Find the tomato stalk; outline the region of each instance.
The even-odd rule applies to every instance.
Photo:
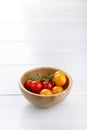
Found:
[[[38,73],[36,77],[32,77],[28,79],[31,80],[41,81],[48,82],[50,79],[51,81],[53,76],[50,74],[49,74],[46,76],[42,76],[39,74]]]

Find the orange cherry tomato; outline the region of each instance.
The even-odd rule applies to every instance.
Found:
[[[53,94],[56,94],[63,91],[64,90],[63,87],[59,86],[54,86],[52,90]]]
[[[61,71],[57,71],[54,75],[54,76],[53,80],[56,86],[63,86],[66,82],[66,77],[65,73]]]
[[[40,95],[52,95],[52,91],[49,89],[43,89],[40,91]]]

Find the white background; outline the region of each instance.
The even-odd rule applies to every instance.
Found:
[[[86,130],[87,128],[87,67],[87,7],[87,0],[14,0],[16,1],[10,0],[1,0],[0,3],[0,130],[46,130]],[[45,109],[37,108],[32,105],[26,101],[19,90],[18,81],[22,73],[29,69],[34,68],[40,66],[45,66],[56,67],[62,69],[70,74],[73,80],[73,84],[72,89],[69,95],[64,102],[60,103],[60,104],[50,108]]]

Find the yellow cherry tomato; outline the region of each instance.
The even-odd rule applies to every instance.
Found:
[[[54,76],[53,80],[56,86],[63,86],[66,82],[66,77],[65,73],[61,71],[57,71],[54,75]]]
[[[63,87],[59,86],[54,86],[52,90],[53,94],[56,94],[63,91],[64,90]]]
[[[40,91],[40,95],[52,95],[52,91],[48,89],[43,89]]]

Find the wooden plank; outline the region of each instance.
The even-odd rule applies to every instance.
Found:
[[[0,41],[56,41],[64,39],[65,40],[87,40],[86,36],[87,24],[87,5],[85,0],[85,2],[77,0],[76,1],[70,0],[65,1],[63,0],[62,1],[58,0],[36,0],[38,1],[32,0],[15,0],[13,3],[11,0],[5,1],[7,0],[4,0],[0,2]]]
[[[42,65],[37,65],[31,64],[33,65],[28,64],[30,65],[21,65],[17,66],[15,65],[11,66],[13,65],[0,66],[0,95],[7,95],[11,94],[9,95],[16,94],[21,94],[21,92],[19,88],[18,83],[20,77],[24,72],[33,68],[40,67],[42,67]],[[65,71],[70,74],[71,78],[72,76],[73,83],[71,93],[73,96],[76,95],[77,95],[77,96],[86,94],[86,89],[87,91],[86,85],[87,87],[86,76],[87,70],[85,69],[87,65],[87,61],[85,65],[84,64],[81,60],[78,60],[74,58],[74,61],[72,57],[72,59],[73,61],[67,63],[67,65],[65,61],[65,63],[61,63],[60,65],[60,63],[56,65],[52,65],[50,64],[47,66],[52,67],[53,67],[61,69]],[[45,64],[44,66],[46,66]]]
[[[38,1],[32,0],[34,1],[28,0],[30,1],[25,0],[19,1],[21,0],[17,0],[13,2],[9,0],[8,1],[8,2],[5,0],[3,0],[0,5],[0,23],[24,23],[39,22],[43,22],[48,23],[48,22],[52,23],[59,22],[72,22],[70,23],[78,22],[87,22],[87,5],[85,0],[85,2],[73,1],[71,2],[73,3],[69,3],[72,1],[67,1],[65,2],[64,0],[62,1],[42,1]],[[4,4],[5,3],[7,4]]]
[[[86,130],[87,128],[87,104],[87,95],[83,96],[80,95],[79,97],[77,96],[69,96],[65,101],[60,104],[48,109],[45,109],[37,108],[33,106],[24,99],[24,97],[20,96],[0,96],[0,129],[6,130],[7,129],[12,130],[10,129],[16,130],[22,129],[21,130],[29,129],[34,130],[42,130],[46,129],[46,130],[50,129],[51,130],[58,129],[58,128],[63,130],[67,129],[68,130],[72,128],[72,130],[74,129],[81,130]],[[50,121],[50,126],[49,124]]]
[[[29,69],[33,68],[35,66],[31,65],[33,66],[30,65],[28,66],[0,66],[0,82],[1,80],[0,85],[0,94],[3,95],[4,93],[4,95],[8,94],[6,95],[11,94],[11,95],[14,94],[21,94],[18,84],[20,77],[22,74],[23,73]]]
[[[87,84],[86,79],[87,68],[86,70],[87,62],[87,51],[86,41],[84,42],[67,42],[63,41],[61,42],[30,42],[32,43],[26,42],[4,42],[0,43],[0,81],[1,79],[0,86],[0,94],[20,94],[20,91],[18,85],[18,80],[21,74],[25,71],[32,68],[41,66],[45,66],[56,67],[64,70],[68,72],[71,76],[73,80],[74,84],[73,88],[72,90],[73,94],[81,93],[82,94],[86,93],[86,88]]]
[[[63,65],[67,65],[77,60],[80,62],[81,59],[82,63],[84,59],[86,62],[86,57],[87,55],[86,50],[87,46],[86,45],[86,41],[59,41],[57,42],[0,42],[0,65],[24,65],[28,64],[28,65],[32,64],[37,65],[55,65],[60,65],[58,66],[65,64]],[[72,60],[71,58],[72,56]]]
[[[75,24],[69,23],[53,23],[55,24],[51,23],[32,23],[30,24],[0,24],[0,41],[50,41],[67,40],[87,40],[86,33],[87,28],[87,24],[86,23],[84,24],[80,23],[78,24],[73,23]]]

